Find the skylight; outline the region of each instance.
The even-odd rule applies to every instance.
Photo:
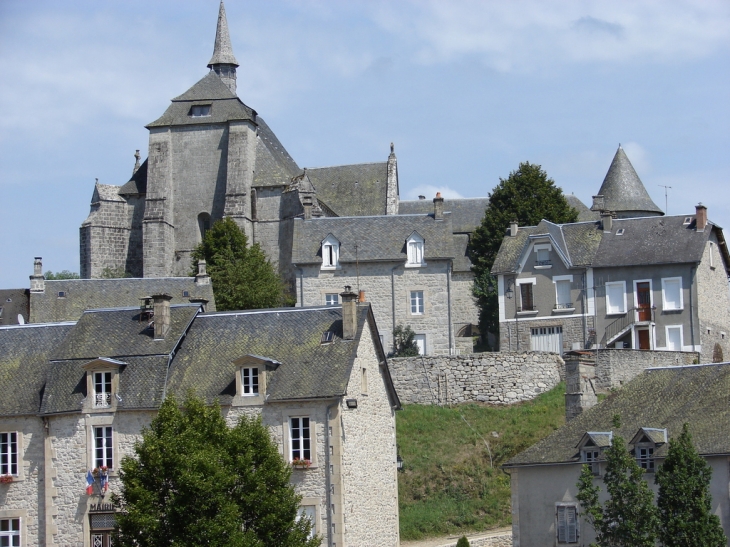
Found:
[[[334,339],[334,333],[331,331],[326,331],[322,333],[321,344],[333,343]]]
[[[621,228],[616,231],[616,235],[619,236],[623,235],[625,231],[625,229]]]

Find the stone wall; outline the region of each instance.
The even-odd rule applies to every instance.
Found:
[[[696,277],[697,299],[702,363],[720,362],[730,359],[730,299],[728,289],[728,281],[716,236],[713,232],[703,252],[703,258],[697,269]]]
[[[403,404],[455,404],[474,401],[501,404],[513,403],[532,399],[541,393],[549,390],[559,383],[564,375],[564,361],[557,354],[538,352],[512,353],[499,352],[473,354],[457,356],[429,356],[389,359],[389,366],[396,390]]]
[[[615,387],[619,387],[632,379],[647,368],[677,366],[688,365],[698,361],[700,354],[695,352],[655,351],[627,349],[601,349],[596,352],[596,380],[597,388],[605,390]]]
[[[577,343],[583,348],[583,342],[588,336],[588,332],[594,328],[594,316],[562,317],[558,315],[549,318],[513,320],[500,322],[500,351],[531,351],[531,328],[561,326],[563,330],[562,337],[563,352],[574,350],[573,345]]]

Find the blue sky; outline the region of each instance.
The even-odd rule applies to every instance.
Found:
[[[664,185],[669,185],[668,214],[691,213],[699,200],[708,206],[710,219],[730,230],[728,150],[730,145],[730,4],[726,1],[570,1],[559,0],[491,1],[459,0],[341,1],[227,0],[226,5],[233,48],[239,62],[238,95],[260,113],[301,168],[386,160],[392,140],[398,159],[402,198],[432,197],[438,189],[448,197],[484,196],[523,161],[541,164],[557,184],[590,205],[620,142],[655,202],[664,209]],[[45,269],[78,271],[78,228],[88,213],[95,178],[106,184],[124,184],[131,173],[136,148],[146,157],[148,123],[157,118],[176,97],[206,74],[214,39],[218,0],[92,1],[0,1],[0,191],[2,214],[0,288],[27,287],[34,256],[43,256]]]

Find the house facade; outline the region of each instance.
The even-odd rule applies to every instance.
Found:
[[[728,277],[730,262],[722,229],[707,219],[707,207],[700,204],[692,215],[659,216],[642,199],[637,206],[628,199],[610,201],[599,195],[594,199],[596,207],[614,206],[617,210],[600,209],[600,220],[559,225],[546,221],[532,227],[519,227],[513,222],[503,242],[492,270],[497,278],[500,320],[500,348],[515,350],[565,351],[605,347],[700,352],[702,362],[722,361],[729,348],[727,334],[730,327]],[[615,187],[630,196],[645,191],[623,150],[619,148],[602,188],[615,198]]]
[[[513,540],[514,547],[539,546],[589,546],[595,539],[594,531],[584,520],[577,497],[577,484],[583,465],[590,465],[594,474],[594,484],[601,488],[601,502],[606,500],[606,490],[602,480],[605,469],[604,451],[618,434],[623,438],[640,466],[645,470],[647,482],[656,495],[657,487],[654,483],[654,473],[661,465],[667,454],[668,441],[681,433],[684,422],[688,423],[696,448],[712,469],[710,492],[712,496],[712,512],[719,517],[726,535],[730,535],[730,500],[728,496],[730,444],[724,432],[729,425],[726,409],[727,392],[730,385],[730,365],[726,363],[647,369],[611,397],[578,415],[563,427],[509,461],[503,468],[511,475]],[[621,416],[621,428],[613,425],[614,415]]]
[[[358,304],[354,292],[341,293],[342,306],[205,314],[197,304],[170,305],[171,295],[155,295],[151,308],[122,308],[86,311],[77,322],[0,327],[0,381],[7,394],[0,403],[0,524],[11,545],[109,546],[114,513],[109,494],[119,490],[118,468],[122,457],[130,455],[143,427],[149,424],[167,393],[183,399],[190,388],[210,404],[217,400],[227,421],[233,425],[241,415],[260,415],[286,461],[309,460],[309,467],[292,465],[292,484],[302,497],[300,513],[312,520],[315,532],[323,537],[323,545],[399,545],[394,411],[400,408],[370,306]],[[96,470],[89,492],[85,481],[90,470]],[[102,479],[101,466],[109,467],[108,475]]]

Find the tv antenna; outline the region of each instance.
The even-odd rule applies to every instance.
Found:
[[[665,215],[668,215],[668,189],[669,189],[673,188],[671,186],[663,185],[657,185],[664,188],[665,190]]]

